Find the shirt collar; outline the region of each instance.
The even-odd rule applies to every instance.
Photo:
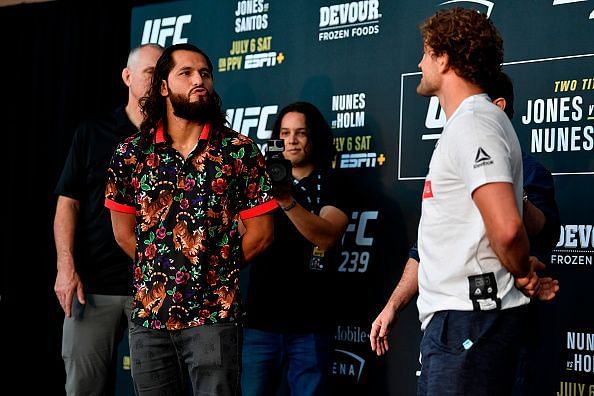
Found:
[[[166,142],[164,129],[163,124],[162,122],[159,122],[158,126],[157,124],[157,129],[155,134],[154,143],[159,144],[157,143],[162,143]],[[203,128],[200,136],[199,140],[207,140],[209,136],[210,124],[206,123]]]

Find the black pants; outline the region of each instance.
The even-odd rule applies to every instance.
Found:
[[[218,324],[216,325],[205,325],[176,331],[153,330],[137,325],[130,332],[130,348],[132,364],[132,374],[138,395],[185,395],[185,385],[188,379],[192,386],[194,395],[226,396],[239,394],[240,368],[240,328],[235,324]]]

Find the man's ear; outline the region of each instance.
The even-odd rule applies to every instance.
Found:
[[[506,100],[502,97],[500,97],[493,100],[491,101],[496,105],[500,108],[500,109],[504,111],[506,106]]]
[[[449,63],[449,56],[444,51],[444,53],[436,57],[437,62],[439,70],[439,71],[443,73],[447,72],[450,68]]]
[[[131,74],[129,68],[127,67],[122,70],[121,76],[124,83],[127,87],[130,87]]]
[[[165,80],[162,80],[160,93],[161,93],[162,96],[168,96],[169,94],[167,84]]]

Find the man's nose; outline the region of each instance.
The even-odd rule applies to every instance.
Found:
[[[203,80],[199,73],[194,73],[193,76],[192,81],[192,85],[195,86],[202,86],[203,82]]]

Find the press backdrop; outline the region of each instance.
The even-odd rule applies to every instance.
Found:
[[[284,105],[301,99],[317,104],[333,128],[338,155],[334,167],[349,180],[353,209],[343,242],[341,260],[334,269],[341,303],[333,313],[338,321],[332,375],[340,394],[378,394],[409,395],[415,393],[421,333],[414,302],[403,312],[390,340],[392,346],[387,356],[378,359],[370,352],[368,335],[372,319],[380,311],[401,274],[409,246],[415,241],[420,209],[422,183],[431,154],[445,121],[436,98],[421,98],[414,91],[421,77],[417,66],[423,50],[418,24],[438,10],[455,6],[474,8],[490,16],[504,38],[505,56],[504,71],[512,77],[516,92],[516,115],[513,122],[523,148],[553,172],[562,222],[560,239],[547,270],[561,281],[561,291],[555,302],[540,307],[540,356],[538,360],[542,395],[594,395],[594,352],[593,285],[594,213],[594,2],[573,0],[521,1],[466,1],[370,0],[354,2],[328,1],[181,1],[137,7],[132,12],[131,46],[153,41],[165,46],[183,42],[195,44],[207,52],[215,66],[215,87],[221,96],[232,128],[263,144],[269,136],[276,115]]]

